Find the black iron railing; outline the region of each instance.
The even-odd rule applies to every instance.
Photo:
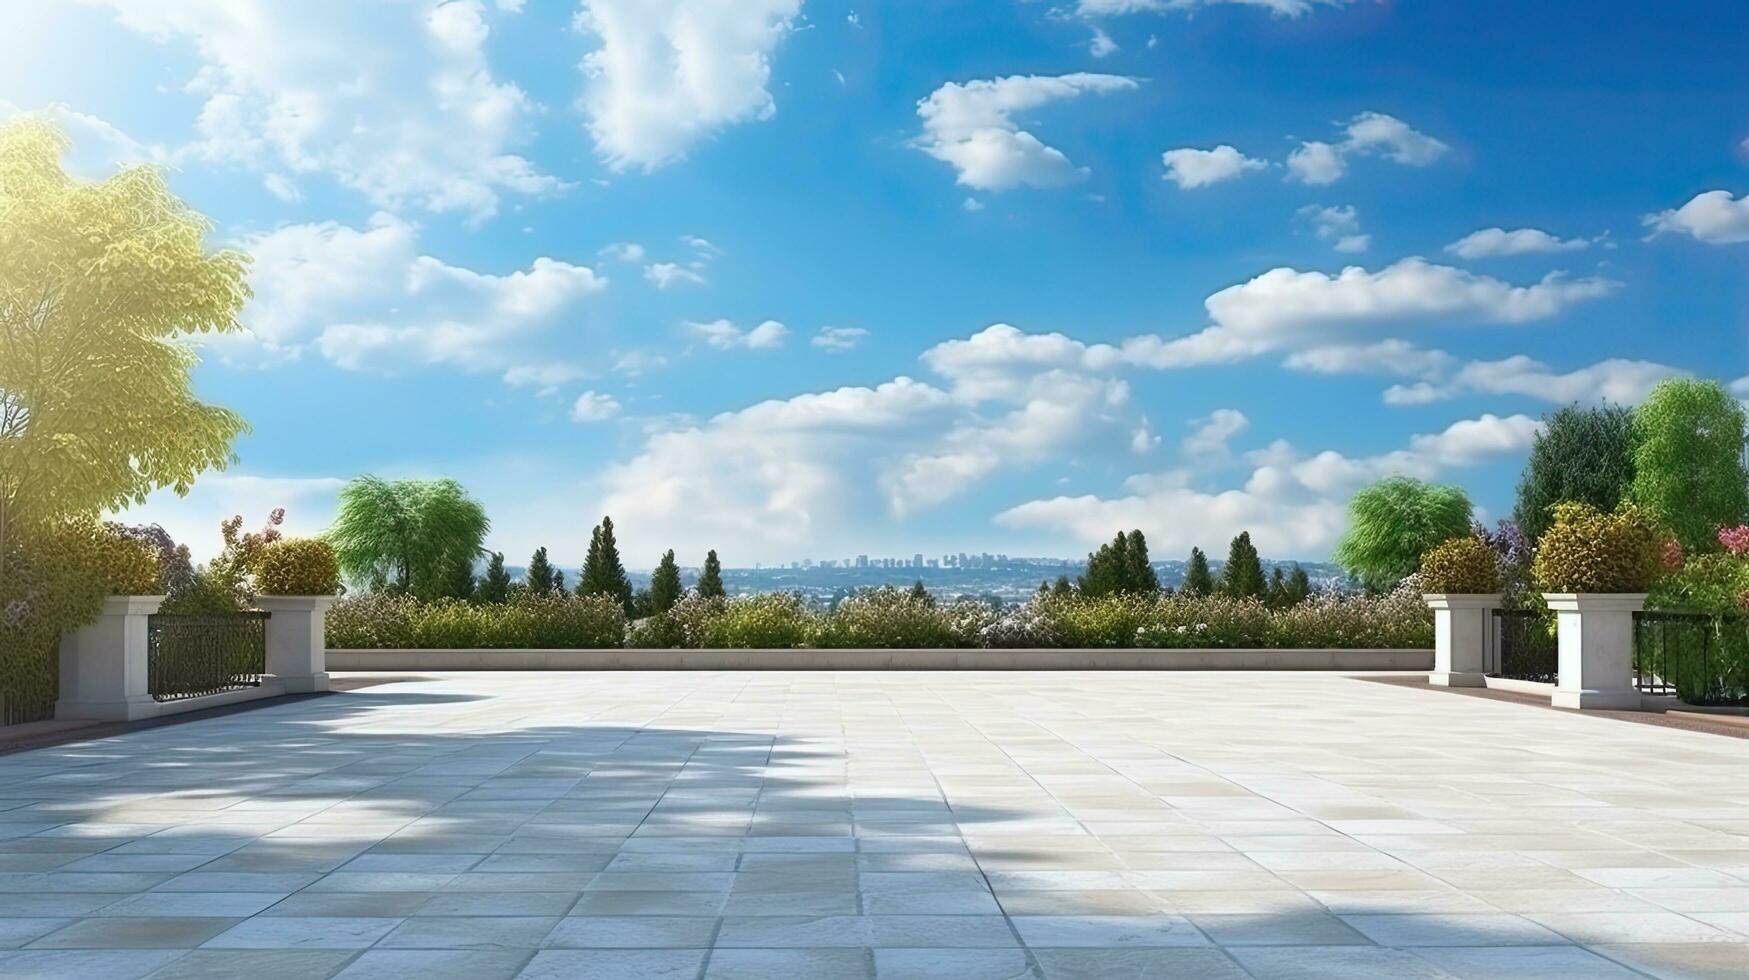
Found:
[[[1749,620],[1692,613],[1644,611],[1634,616],[1634,666],[1636,687],[1644,694],[1673,695],[1685,703],[1700,705],[1749,705]]]
[[[266,628],[270,614],[263,611],[220,614],[156,614],[148,619],[148,689],[154,700],[166,702],[258,686],[265,670]]]
[[[1539,610],[1497,609],[1493,611],[1493,641],[1487,673],[1493,676],[1545,683],[1556,683],[1558,675],[1558,648],[1552,615]]]

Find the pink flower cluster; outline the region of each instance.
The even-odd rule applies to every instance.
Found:
[[[1673,571],[1681,569],[1684,563],[1685,556],[1680,542],[1673,538],[1664,540],[1660,550],[1660,560],[1666,570]]]
[[[1721,527],[1718,532],[1718,539],[1721,545],[1731,554],[1741,557],[1749,554],[1749,525],[1740,525],[1734,528]]]

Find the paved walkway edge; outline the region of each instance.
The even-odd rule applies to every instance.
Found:
[[[1114,649],[809,649],[565,649],[330,649],[327,654],[327,669],[347,671],[406,670],[843,670],[847,669],[954,670],[1350,670],[1425,671],[1433,667],[1433,651],[1422,649],[1184,649],[1162,650]]]

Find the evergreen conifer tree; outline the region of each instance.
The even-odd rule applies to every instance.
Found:
[[[1268,584],[1265,595],[1265,602],[1269,607],[1279,609],[1291,605],[1288,590],[1286,575],[1281,566],[1277,565],[1273,567],[1269,577]]]
[[[933,607],[934,603],[934,598],[924,585],[925,584],[918,578],[909,592],[909,597],[913,600],[920,602],[925,605]]]
[[[471,561],[457,557],[451,564],[449,572],[439,586],[438,595],[445,597],[467,599],[472,597],[475,589],[476,582]]]
[[[697,593],[702,597],[711,598],[720,598],[726,596],[721,574],[721,565],[716,551],[713,549],[708,551],[696,589]]]
[[[1215,585],[1206,556],[1199,548],[1193,546],[1189,559],[1183,587],[1184,594],[1192,596],[1207,596],[1213,592]]]
[[[629,614],[633,611],[633,590],[619,554],[611,517],[604,517],[601,523],[593,529],[589,549],[576,589],[577,594],[581,596],[600,594],[613,596]]]
[[[1060,575],[1054,584],[1051,591],[1054,596],[1061,597],[1067,597],[1075,594],[1075,588],[1069,579],[1067,575]]]
[[[1160,591],[1160,585],[1157,575],[1151,566],[1145,537],[1139,529],[1130,531],[1126,560],[1124,580],[1124,591],[1139,594],[1151,594]]]
[[[1290,608],[1308,599],[1311,591],[1308,573],[1296,562],[1290,575],[1288,585],[1289,600],[1287,604]]]
[[[650,586],[648,591],[651,612],[657,614],[665,612],[680,599],[683,589],[678,567],[676,563],[674,551],[670,549],[664,553],[652,575]]]
[[[1235,598],[1264,597],[1266,585],[1258,552],[1252,543],[1248,531],[1243,531],[1232,540],[1220,583],[1220,593]]]
[[[488,604],[502,604],[507,600],[511,583],[511,579],[504,566],[504,554],[495,551],[489,558],[485,574],[478,583],[475,594],[476,601]]]
[[[536,595],[544,595],[553,591],[555,587],[554,570],[548,559],[547,549],[543,546],[536,549],[525,572],[524,580],[530,592]]]
[[[554,571],[552,593],[563,595],[566,591],[565,574],[561,568]]]

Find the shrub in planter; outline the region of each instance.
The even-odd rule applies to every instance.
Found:
[[[339,566],[335,549],[325,541],[309,538],[283,538],[264,547],[255,561],[255,575],[257,588],[261,594],[280,596],[323,596],[335,594],[339,588]]]
[[[979,630],[977,645],[988,648],[1051,648],[1065,645],[1055,614],[1055,605],[1066,600],[1062,597],[1041,594],[1033,597],[1023,604],[1011,607],[999,615],[992,613],[992,621]]]
[[[1446,594],[1493,594],[1501,591],[1498,557],[1493,549],[1472,534],[1447,539],[1428,551],[1423,557],[1420,570],[1423,587],[1431,593]]]
[[[969,646],[977,633],[973,629],[970,635],[955,629],[948,616],[929,599],[888,586],[861,591],[845,599],[832,611],[819,619],[811,639],[812,645],[825,648],[946,648]]]
[[[1192,596],[1175,594],[1159,598],[1147,612],[1147,620],[1137,631],[1134,642],[1136,646],[1159,648],[1231,648],[1268,646],[1274,614],[1259,597],[1209,596]]]
[[[723,605],[721,612],[703,621],[696,646],[709,648],[791,648],[805,646],[814,627],[813,618],[796,595],[784,592],[732,598]]]
[[[1661,549],[1665,537],[1645,510],[1628,503],[1607,514],[1588,504],[1568,502],[1553,507],[1553,523],[1539,541],[1532,569],[1534,581],[1542,591],[1553,593],[1643,593],[1653,585],[1661,568]]]

